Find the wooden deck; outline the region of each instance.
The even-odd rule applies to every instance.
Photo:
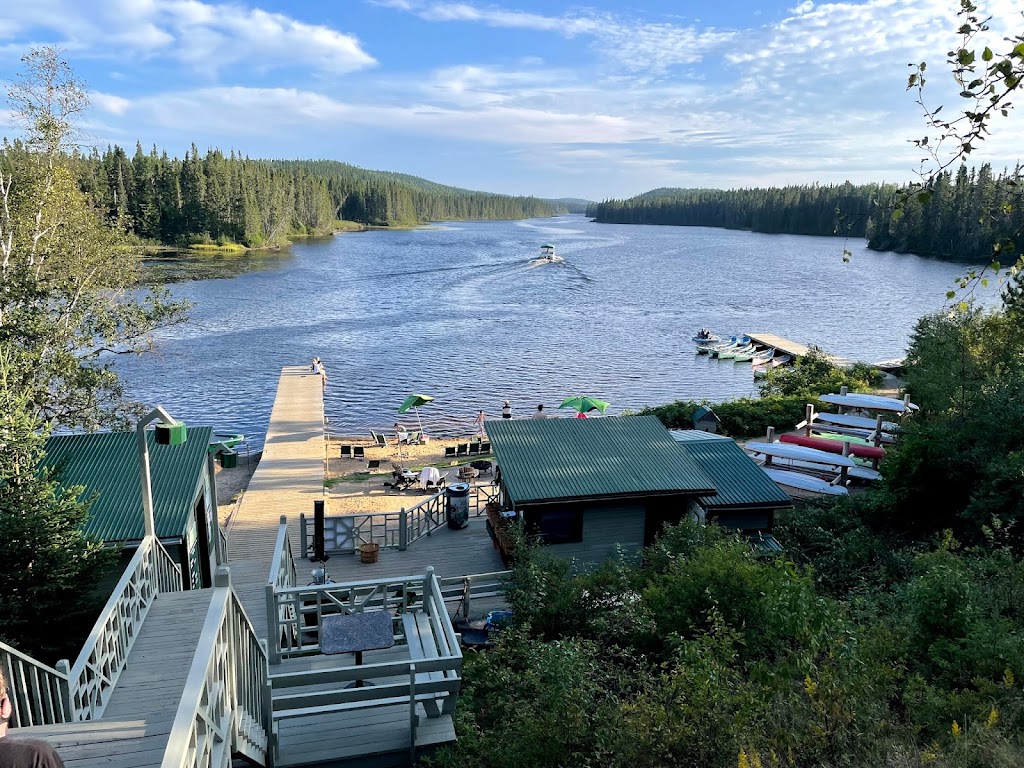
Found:
[[[232,584],[249,618],[260,637],[266,638],[267,629],[265,591],[281,514],[287,515],[293,543],[299,541],[299,513],[313,514],[313,501],[324,498],[324,475],[325,451],[322,384],[319,374],[312,374],[308,366],[290,366],[282,369],[263,454],[228,528],[228,555]]]
[[[91,722],[16,729],[10,733],[10,737],[43,739],[54,747],[68,768],[91,768],[98,765],[126,768],[142,768],[161,765],[171,729],[209,607],[212,589],[162,594],[156,599],[144,623],[101,719]]]
[[[392,577],[423,574],[428,566],[433,566],[438,579],[464,575],[501,571],[506,569],[485,530],[485,518],[471,518],[468,528],[460,530],[441,528],[409,544],[406,551],[381,549],[377,563],[362,564],[358,554],[334,554],[326,564],[331,578],[336,582],[345,582],[384,579]]]
[[[769,333],[746,333],[748,337],[757,344],[766,347],[773,347],[781,353],[788,354],[795,358],[806,356],[810,350],[809,346]],[[833,362],[839,367],[849,367],[854,363],[847,359],[829,355]]]

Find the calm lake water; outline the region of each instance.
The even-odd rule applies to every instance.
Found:
[[[470,423],[479,407],[497,417],[503,399],[511,399],[515,415],[526,416],[541,402],[551,410],[566,396],[586,393],[612,402],[610,413],[680,399],[723,399],[755,393],[750,366],[695,356],[690,337],[703,325],[721,334],[768,331],[845,357],[873,361],[901,357],[916,318],[942,307],[946,290],[966,267],[912,256],[867,251],[860,240],[846,244],[854,253],[851,264],[842,263],[843,239],[759,234],[714,229],[594,224],[579,215],[517,222],[465,222],[416,231],[355,233],[298,244],[281,256],[205,258],[200,279],[174,283],[172,293],[194,303],[190,323],[160,335],[157,355],[118,362],[131,396],[150,405],[161,404],[179,419],[247,433],[256,448],[262,444],[281,366],[306,363],[319,354],[330,374],[325,407],[334,433],[357,434],[394,424],[397,407],[410,392],[432,394],[437,402],[420,410],[425,421],[449,427]],[[530,264],[548,241],[565,257],[564,263]]]

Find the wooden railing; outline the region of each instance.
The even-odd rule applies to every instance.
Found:
[[[441,600],[446,606],[453,603],[457,604],[457,612],[466,618],[470,615],[472,601],[493,598],[502,597],[506,594],[512,575],[512,571],[506,571],[442,578],[438,579],[439,591],[441,596]]]
[[[15,728],[69,722],[72,718],[68,688],[67,661],[63,662],[64,670],[60,671],[39,662],[0,641],[0,667],[8,683],[8,694],[14,710],[9,724]]]
[[[146,537],[140,545],[96,622],[68,676],[71,721],[82,721],[98,719],[107,703],[149,609],[160,592],[182,591],[181,570],[155,537]]]
[[[446,524],[446,493],[442,491],[409,508],[397,512],[361,513],[344,515],[324,516],[325,551],[332,554],[354,553],[362,543],[376,543],[383,549],[396,549],[403,551],[412,543]],[[500,491],[496,484],[472,485],[469,496],[469,513],[471,517],[484,517],[486,504],[499,499]],[[300,517],[300,551],[306,556],[314,556],[314,547],[310,521],[303,513]]]
[[[265,588],[266,616],[269,643],[268,650],[269,663],[275,665],[279,663],[280,657],[278,650],[282,645],[289,645],[294,641],[290,638],[275,638],[276,633],[283,631],[291,631],[295,624],[295,616],[290,605],[280,605],[275,596],[278,591],[295,587],[297,583],[297,572],[288,529],[286,516],[282,515],[279,522],[279,529],[271,562],[271,566],[267,584]]]
[[[416,750],[417,704],[421,704],[428,716],[454,715],[461,684],[462,652],[443,601],[442,587],[429,567],[425,574],[384,581],[315,586],[285,590],[281,599],[298,601],[295,608],[299,615],[317,619],[317,625],[309,628],[317,633],[327,605],[333,613],[355,613],[367,611],[394,611],[392,617],[397,637],[410,646],[410,659],[405,661],[314,668],[310,671],[288,672],[271,675],[273,727],[286,720],[380,706],[392,706],[403,697],[409,701],[409,731],[410,761],[414,763]],[[281,649],[286,656],[319,651],[315,643],[303,649]],[[370,682],[370,686],[356,687],[344,685],[355,681]],[[274,739],[275,756],[280,742]],[[287,689],[302,689],[296,693],[287,693]]]
[[[216,572],[212,599],[193,661],[170,733],[161,768],[231,768],[233,754],[240,754],[257,764],[266,764],[270,723],[270,703],[266,700],[268,672],[266,653],[230,584],[228,568],[221,566]]]

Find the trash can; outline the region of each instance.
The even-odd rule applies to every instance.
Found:
[[[446,513],[448,527],[452,529],[461,529],[468,526],[469,512],[469,499],[470,485],[466,483],[453,483],[446,488]]]
[[[236,468],[238,464],[238,453],[230,448],[223,451],[219,454],[220,461],[222,468]]]

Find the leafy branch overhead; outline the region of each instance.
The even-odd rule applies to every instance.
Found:
[[[912,141],[914,145],[925,152],[918,173],[921,181],[911,186],[909,193],[920,203],[927,204],[934,193],[937,183],[952,166],[965,160],[990,134],[993,120],[1008,117],[1014,106],[1011,98],[1024,81],[1024,33],[1002,39],[1004,47],[1000,52],[984,42],[991,18],[979,14],[977,5],[969,0],[960,0],[959,44],[947,53],[947,63],[961,99],[968,103],[955,116],[947,118],[942,105],[930,107],[925,97],[927,62],[912,64],[907,86],[908,90],[914,90],[931,134]],[[958,282],[958,288],[969,290],[987,280],[985,272],[999,273],[1010,260],[1012,264],[1005,272],[1006,277],[1016,274],[1022,266],[1016,252],[1024,227],[1018,226],[1013,232],[994,241],[991,246],[991,262],[988,269],[963,275]],[[991,217],[1005,216],[1021,203],[1019,191],[1012,202],[1004,202],[982,214]],[[904,206],[896,206],[892,215],[896,221],[903,215]],[[950,291],[946,297],[953,298],[957,291]]]

